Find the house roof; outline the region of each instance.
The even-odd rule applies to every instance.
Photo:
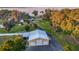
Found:
[[[32,31],[30,32],[29,37],[29,41],[32,40],[39,38],[43,38],[44,39],[49,40],[49,38],[46,32],[42,30],[38,29],[34,31]]]

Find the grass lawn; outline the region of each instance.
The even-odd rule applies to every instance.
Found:
[[[60,33],[60,34],[56,32],[51,28],[50,23],[49,21],[45,20],[39,20],[41,21],[37,21],[36,23],[39,27],[43,28],[46,32],[50,33],[54,38],[55,36],[56,41],[61,45],[63,46],[64,50],[69,50],[67,51],[72,50],[76,50],[74,51],[79,50],[79,46],[74,43],[70,43],[65,40],[64,41],[64,36],[66,36],[62,33]]]

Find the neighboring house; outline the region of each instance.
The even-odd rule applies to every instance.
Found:
[[[21,23],[19,24],[23,25],[24,24],[24,20],[22,19],[18,21]]]
[[[49,45],[49,40],[50,40],[46,32],[42,30],[37,29],[37,30],[30,32],[28,42],[29,42],[29,46],[38,46]]]
[[[22,19],[19,21],[22,23],[25,21]]]
[[[0,23],[0,28],[5,28],[2,23],[1,25]]]

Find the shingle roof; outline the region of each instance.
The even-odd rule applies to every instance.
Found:
[[[32,31],[30,32],[29,37],[29,41],[37,38],[41,38],[49,40],[47,33],[45,31],[37,29],[38,30]]]

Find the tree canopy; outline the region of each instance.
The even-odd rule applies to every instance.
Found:
[[[16,38],[15,36],[13,40],[13,38],[10,40],[8,40],[4,41],[2,45],[0,45],[0,51],[22,51],[26,49],[26,41],[20,36],[16,36]]]
[[[36,10],[35,10],[31,13],[35,15],[33,16],[37,16],[38,15],[38,11]]]

